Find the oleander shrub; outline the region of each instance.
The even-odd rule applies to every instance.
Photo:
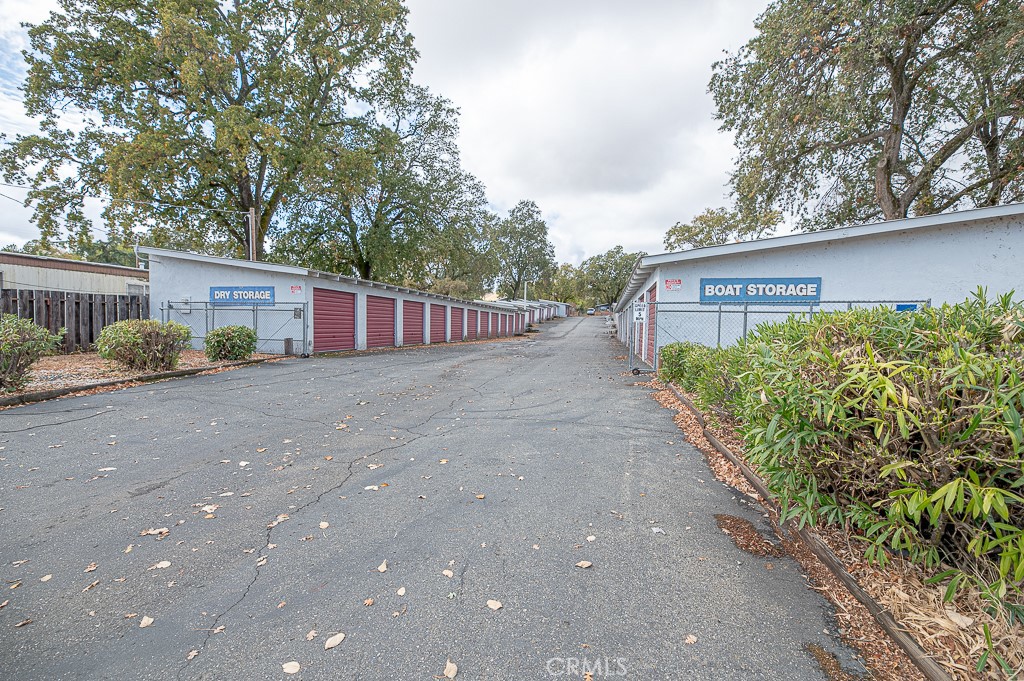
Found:
[[[743,367],[744,355],[741,345],[724,348],[715,348],[692,342],[678,342],[663,346],[660,350],[659,377],[663,380],[673,382],[684,390],[695,395],[697,405],[703,410],[720,410],[726,408],[733,398],[739,386],[737,377]]]
[[[1024,400],[1024,306],[1008,294],[990,302],[981,290],[965,303],[909,313],[882,308],[816,315],[813,319],[759,327],[745,345],[746,370],[739,375],[741,389],[731,407],[743,425],[747,454],[781,502],[784,515],[806,523],[842,523],[857,529],[865,542],[867,558],[884,562],[889,551],[898,551],[931,569],[949,566],[938,575],[950,580],[947,596],[951,598],[961,583],[973,580],[989,598],[1023,616],[1021,586],[1024,581]]]
[[[103,327],[96,345],[100,357],[113,361],[131,370],[170,370],[176,368],[181,352],[190,346],[191,330],[187,326],[174,322],[162,323],[156,320],[145,320],[125,320]]]
[[[27,319],[23,319],[11,314],[1,314],[0,319],[0,392],[11,392],[22,388],[27,384],[31,365],[41,357],[55,353],[65,333],[63,328],[59,334],[53,334],[43,327]]]
[[[884,564],[894,551],[930,569],[951,599],[960,587],[971,583],[1013,617],[1024,617],[1024,340],[1024,305],[1009,294],[990,301],[981,290],[964,303],[901,313],[889,308],[855,309],[759,326],[744,343],[724,352],[687,344],[662,350],[662,375],[697,395],[700,404],[725,407],[735,419],[745,440],[745,453],[780,503],[784,519],[795,518],[802,524],[834,524],[849,527],[862,542],[867,558]]]
[[[218,327],[207,334],[204,345],[206,355],[211,361],[226,360],[246,360],[256,351],[258,340],[256,332],[248,326],[234,325]]]

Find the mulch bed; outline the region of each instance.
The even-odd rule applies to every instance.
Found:
[[[868,563],[857,548],[857,539],[840,528],[827,527],[813,529],[874,600],[885,608],[905,630],[911,633],[922,648],[955,680],[1024,678],[1024,625],[993,617],[977,593],[963,592],[951,603],[943,603],[944,584],[927,584],[928,575],[919,567],[893,555],[885,568]],[[836,619],[845,641],[860,651],[874,679],[910,681],[924,678],[908,658],[881,629],[865,606],[858,601],[841,582],[802,542],[779,529],[777,516],[770,507],[764,506],[787,553],[801,564],[813,588],[829,598],[836,605]],[[653,390],[652,397],[662,406],[677,413],[672,418],[691,443],[703,453],[717,478],[752,498],[761,499],[739,469],[708,442],[696,417],[665,385],[656,379],[639,385]],[[729,416],[717,411],[708,425],[708,430],[735,455],[743,457],[744,444]],[[981,673],[974,668],[986,645],[982,625],[987,625],[991,633],[994,648],[1014,670],[1009,674],[990,665]],[[745,533],[733,521],[719,521],[720,528],[735,539]]]
[[[156,372],[127,370],[113,362],[101,358],[94,352],[43,357],[32,365],[29,383],[21,390],[5,393],[0,393],[0,397],[15,397],[45,391],[82,387],[83,391],[101,392],[126,387],[122,385],[95,388],[96,384],[114,381],[139,381]],[[188,350],[182,353],[176,370],[207,370],[211,372],[228,370],[239,364],[233,360],[210,361],[202,351]],[[255,360],[266,360],[281,357],[277,355],[257,354],[251,357]]]

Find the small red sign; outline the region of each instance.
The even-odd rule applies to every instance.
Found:
[[[291,286],[290,287],[290,291],[293,295],[302,293],[302,286],[300,285],[293,285]]]
[[[665,290],[670,291],[678,291],[682,289],[682,279],[665,279]]]

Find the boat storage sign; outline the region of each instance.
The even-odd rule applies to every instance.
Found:
[[[810,278],[701,278],[700,283],[700,301],[704,303],[796,303],[817,302],[821,300],[821,277]]]
[[[210,302],[216,305],[243,305],[247,306],[258,305],[270,306],[275,304],[275,287],[271,286],[210,286]]]

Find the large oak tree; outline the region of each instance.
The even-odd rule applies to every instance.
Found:
[[[805,230],[1008,202],[1024,199],[1024,145],[1021,138],[1024,92],[1024,11],[1017,0],[878,0],[869,2],[776,0],[758,20],[756,37],[715,66],[711,86],[723,129],[735,133],[739,156],[732,184],[739,211],[754,215],[777,209],[788,211]]]
[[[58,234],[65,224],[84,230],[83,195],[100,195],[113,199],[103,218],[123,232],[141,226],[149,228],[155,242],[241,255],[250,247],[246,213],[255,208],[257,219],[256,254],[262,255],[265,238],[293,200],[304,195],[310,186],[329,186],[349,168],[366,164],[358,152],[349,157],[351,135],[380,94],[400,89],[416,56],[401,0],[60,0],[60,10],[29,30],[28,77],[24,87],[26,112],[40,119],[40,133],[17,137],[0,155],[8,180],[32,185],[28,195],[44,239]]]

